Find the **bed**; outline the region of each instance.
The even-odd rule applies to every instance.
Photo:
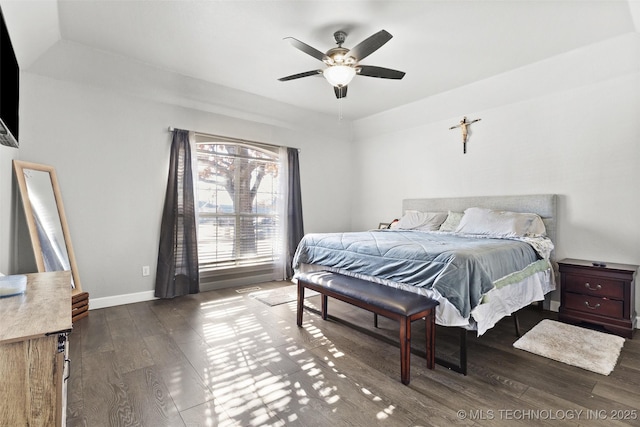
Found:
[[[294,272],[329,270],[429,296],[440,302],[436,314],[436,324],[443,326],[460,327],[482,335],[501,319],[536,301],[542,301],[555,287],[556,264],[553,255],[553,244],[556,234],[556,195],[539,195],[447,198],[403,200],[401,227],[396,229],[341,233],[312,233],[305,236],[298,247],[293,262]],[[411,228],[427,217],[425,225]]]

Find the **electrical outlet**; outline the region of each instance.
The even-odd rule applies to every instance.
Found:
[[[148,266],[143,266],[142,269],[142,276],[149,276],[150,274],[150,267]]]

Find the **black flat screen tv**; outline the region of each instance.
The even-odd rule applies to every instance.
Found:
[[[1,9],[0,10],[0,144],[18,148],[18,126],[19,86],[19,69],[17,61]]]

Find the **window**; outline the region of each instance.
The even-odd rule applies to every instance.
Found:
[[[224,269],[272,264],[281,258],[280,217],[282,207],[279,147],[264,146],[241,141],[197,134],[196,138],[197,156],[198,239],[199,267],[201,273],[211,272]]]

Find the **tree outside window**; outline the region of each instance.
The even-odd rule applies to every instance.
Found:
[[[227,267],[271,263],[279,256],[278,227],[278,205],[282,199],[279,193],[279,170],[280,166],[277,148],[267,148],[242,142],[223,141],[197,141],[198,183],[198,205],[199,225],[198,246],[201,271]]]

